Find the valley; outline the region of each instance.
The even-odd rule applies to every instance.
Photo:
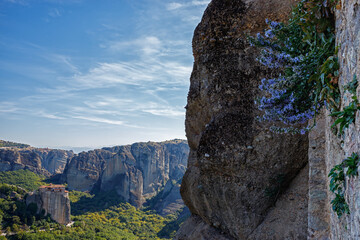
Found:
[[[76,154],[70,151],[47,149],[39,149],[24,145],[23,149],[14,143],[4,144],[0,149],[0,179],[1,185],[0,210],[2,238],[13,239],[169,239],[173,237],[180,224],[190,215],[181,198],[179,191],[182,177],[186,169],[188,150],[187,141],[177,139],[158,143],[150,142],[93,150]],[[37,209],[36,204],[26,204],[33,191],[37,190],[41,186],[62,186],[53,184],[64,184],[69,192],[68,196],[71,207],[71,215],[72,227],[67,227],[52,220],[51,215],[46,215]],[[47,160],[51,160],[53,164],[47,164]],[[66,156],[66,164],[62,164]]]

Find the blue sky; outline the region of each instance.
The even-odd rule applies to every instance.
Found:
[[[85,146],[95,147],[125,144],[141,141],[158,141],[176,138],[185,138],[184,126],[186,98],[193,61],[191,46],[192,34],[210,0],[86,0],[0,0],[0,139],[22,142],[41,147]]]

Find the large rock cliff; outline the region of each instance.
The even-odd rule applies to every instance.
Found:
[[[67,224],[71,222],[70,213],[71,213],[70,204],[69,193],[65,190],[65,186],[59,185],[51,185],[49,186],[43,186],[38,190],[34,192],[29,193],[26,199],[27,205],[34,203],[37,205],[38,213],[41,213],[45,216],[49,214],[52,219],[57,222],[61,224]]]
[[[188,98],[186,128],[190,149],[188,168],[183,180],[182,189],[182,197],[192,213],[191,219],[184,223],[177,234],[176,239],[295,239],[332,240],[359,239],[360,233],[360,184],[359,177],[345,177],[345,199],[349,206],[350,214],[344,214],[340,219],[332,209],[331,202],[335,196],[329,190],[329,173],[332,168],[354,153],[360,154],[360,111],[356,111],[356,118],[343,135],[335,134],[331,128],[334,119],[325,108],[317,118],[316,125],[307,138],[299,136],[276,136],[266,131],[267,126],[256,123],[255,116],[259,114],[253,102],[260,95],[256,88],[259,80],[265,75],[271,76],[272,72],[258,66],[255,60],[258,52],[246,42],[246,35],[261,31],[264,27],[264,19],[283,20],[293,1],[269,0],[241,0],[237,1],[213,0],[209,5],[200,24],[196,29],[193,41],[193,49],[195,61]],[[339,49],[341,106],[342,110],[352,101],[350,93],[343,88],[356,77],[359,82],[360,74],[360,0],[339,1],[336,7],[336,38]],[[275,199],[265,197],[264,192],[277,194]],[[356,95],[360,99],[359,87]],[[308,162],[308,166],[301,168]]]
[[[309,206],[309,216],[312,220],[309,224],[309,239],[331,239],[336,240],[359,239],[360,233],[360,184],[359,177],[345,177],[345,199],[349,206],[350,214],[344,214],[340,219],[331,209],[331,202],[335,195],[329,191],[329,179],[327,175],[332,168],[354,153],[360,154],[360,120],[359,111],[357,111],[355,122],[348,127],[342,136],[335,134],[331,129],[334,119],[329,116],[328,110],[322,116],[323,120],[320,134],[318,134],[317,139],[321,138],[321,144],[318,144],[319,153],[319,157],[314,159],[309,159],[310,164],[315,166],[314,171],[310,171],[310,179],[315,179],[309,183],[310,193],[313,192],[314,199],[310,199]],[[350,93],[344,90],[344,86],[348,84],[356,77],[359,82],[360,76],[360,0],[343,0],[338,2],[338,8],[336,12],[336,28],[337,46],[339,46],[339,55],[340,71],[339,83],[341,94],[341,107],[342,109],[350,103],[351,97]],[[357,96],[360,100],[359,88],[357,90]],[[311,136],[310,140],[314,140]]]
[[[181,228],[176,239],[306,239],[307,219],[307,157],[308,140],[306,136],[290,136],[273,134],[267,130],[269,126],[257,121],[256,116],[260,115],[254,102],[261,94],[258,89],[259,82],[266,75],[272,75],[270,70],[262,68],[256,60],[257,50],[248,43],[246,36],[265,29],[265,19],[284,20],[290,12],[293,0],[263,0],[251,1],[213,0],[206,10],[201,22],[195,30],[193,41],[193,51],[195,60],[188,97],[186,117],[186,132],[190,148],[188,168],[182,182],[181,193],[193,216]],[[300,173],[299,177],[292,181]]]
[[[114,190],[126,201],[138,207],[144,203],[145,199],[153,196],[161,190],[169,180],[179,181],[185,172],[189,149],[186,141],[180,140],[173,140],[159,143],[152,142],[144,143],[137,143],[130,145],[107,148],[81,153],[71,159],[68,163],[61,180],[68,183],[69,190],[73,190],[89,191],[94,190],[107,191]]]
[[[24,147],[26,148],[8,147],[0,147],[0,171],[11,171],[21,169],[28,169],[38,174],[49,176],[55,174],[62,173],[65,167],[68,158],[70,158],[75,154],[71,151],[42,148]]]

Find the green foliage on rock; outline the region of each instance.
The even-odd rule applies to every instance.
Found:
[[[82,199],[87,198],[92,198],[95,196],[87,192],[84,192],[73,190],[69,192],[69,197],[72,204],[73,205]]]
[[[26,195],[26,191],[22,188],[12,185],[4,184],[0,184],[0,209],[1,229],[7,229],[11,232],[18,232],[25,229],[29,228],[29,226],[36,226],[40,227],[49,224],[56,224],[46,217],[38,214],[36,214],[37,210],[36,204],[31,204],[27,206],[25,201]]]
[[[85,214],[91,212],[96,212],[105,210],[110,207],[115,206],[123,202],[122,200],[115,191],[103,192],[104,193],[91,194],[82,192],[74,191],[70,191],[70,200],[72,201],[71,208],[71,214],[75,216]]]
[[[358,172],[359,156],[357,153],[353,153],[350,157],[346,158],[343,162],[333,167],[330,172],[328,176],[330,179],[330,190],[335,194],[335,198],[331,202],[333,211],[337,214],[339,218],[344,214],[349,214],[350,212],[349,207],[345,199],[345,176],[353,177],[358,176]]]
[[[350,125],[351,124],[355,122],[356,114],[358,110],[360,110],[359,102],[357,97],[356,95],[356,91],[358,84],[356,77],[355,75],[353,81],[344,87],[345,90],[350,92],[352,95],[351,99],[352,99],[348,106],[345,106],[342,111],[333,112],[330,116],[333,116],[337,118],[331,128],[335,128],[338,124],[339,126],[339,130],[340,134],[343,134],[345,129],[349,127]]]
[[[180,223],[184,221],[185,217],[178,219],[178,215],[166,217],[162,217],[150,211],[142,211],[127,203],[122,202],[102,210],[95,210],[91,205],[96,204],[96,199],[100,200],[97,207],[100,209],[100,206],[105,203],[113,196],[112,193],[104,194],[106,196],[87,194],[89,193],[72,192],[73,206],[81,201],[81,205],[76,205],[78,213],[83,213],[73,217],[74,225],[71,227],[65,227],[59,224],[42,220],[38,221],[34,224],[28,227],[30,231],[24,231],[25,227],[20,225],[24,222],[21,218],[19,222],[20,227],[17,234],[7,238],[12,239],[30,239],[34,240],[41,239],[127,239],[140,239],[144,240],[151,239],[170,239],[175,233],[178,228]],[[93,211],[86,212],[85,205]],[[11,228],[15,221],[11,221]]]
[[[45,177],[36,174],[28,170],[16,170],[18,171],[14,171],[0,172],[0,182],[12,185],[15,185],[19,187],[23,188],[28,191],[33,191],[37,189],[42,185],[46,185],[45,181],[44,183]]]
[[[145,211],[134,207],[128,203],[123,202],[116,193],[115,191],[93,194],[77,191],[70,191],[69,195],[71,202],[73,227],[66,227],[52,221],[49,216],[44,216],[40,214],[36,214],[37,210],[36,204],[31,204],[27,207],[25,202],[26,190],[14,185],[0,184],[0,218],[1,228],[9,233],[6,239],[30,239],[34,240],[41,239],[122,239],[170,239],[175,233],[179,226],[186,218],[177,214],[163,218],[152,211]],[[12,184],[18,184],[28,189],[32,189],[41,184],[40,180],[45,180],[29,171],[19,170],[21,171],[9,172],[2,174],[3,179],[9,177],[8,181]]]

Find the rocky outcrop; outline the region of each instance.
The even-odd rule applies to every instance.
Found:
[[[47,176],[63,172],[65,166],[68,158],[70,158],[75,154],[71,151],[53,149],[28,147],[24,148],[8,147],[2,147],[0,150],[0,171],[12,171],[22,169],[27,169],[33,172]]]
[[[68,159],[72,158],[74,155],[73,151],[61,150],[57,149],[39,148],[34,148],[33,151],[36,154],[40,156],[41,162],[42,167],[52,174],[59,174],[63,173],[65,167]]]
[[[100,175],[104,169],[106,161],[111,158],[114,154],[111,152],[104,150],[99,149],[80,153],[72,158],[67,164],[65,168],[64,172],[61,177],[63,182],[68,183],[68,188],[71,190],[88,191],[92,190],[95,185],[99,179]]]
[[[0,151],[0,170],[3,171],[12,171],[22,169],[29,169],[29,170],[39,174],[44,174],[48,175],[47,171],[41,167],[41,160],[39,156],[29,151],[21,152],[17,149],[5,148],[1,148]]]
[[[65,190],[65,186],[61,185],[51,185],[49,186],[41,186],[39,190],[30,193],[26,199],[27,206],[28,205],[34,202],[37,206],[38,212],[45,216],[49,214],[52,219],[57,222],[65,225],[71,222],[70,215],[71,210],[70,205],[69,193]]]
[[[247,42],[247,35],[256,33],[265,28],[265,19],[284,20],[290,12],[293,0],[260,0],[256,1],[244,0],[235,1],[225,0],[213,0],[209,5],[195,31],[193,41],[193,50],[195,61],[189,90],[186,117],[186,132],[190,148],[188,168],[182,182],[181,193],[193,216],[181,228],[175,239],[306,239],[307,217],[307,176],[306,171],[308,143],[307,136],[290,136],[273,134],[267,130],[269,126],[256,120],[256,116],[261,115],[254,102],[261,94],[258,88],[259,82],[265,75],[271,76],[272,72],[260,66],[256,59],[258,52]],[[280,232],[272,234],[266,231],[273,228]],[[288,209],[292,217],[283,216]],[[279,215],[283,218],[278,220]],[[300,173],[299,177],[295,178]]]
[[[137,143],[130,145],[107,148],[81,153],[68,162],[61,180],[68,183],[69,190],[74,189],[84,191],[98,190],[103,191],[115,190],[124,200],[138,207],[142,205],[146,198],[150,198],[160,191],[169,180],[173,180],[177,181],[182,178],[186,168],[187,160],[189,149],[186,141],[182,140],[174,140],[158,143],[153,142],[141,143]]]
[[[153,208],[159,214],[163,216],[167,216],[168,215],[176,212],[182,209],[184,206],[180,193],[180,186],[181,186],[179,182],[171,181],[167,181],[167,182],[163,190],[155,197],[157,197],[156,202]]]

